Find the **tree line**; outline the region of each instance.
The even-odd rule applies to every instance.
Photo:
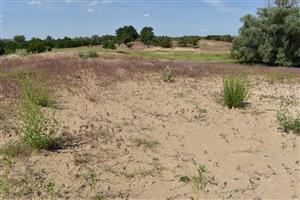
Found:
[[[103,48],[112,49],[116,49],[116,45],[124,44],[131,48],[132,42],[139,41],[143,43],[148,46],[158,46],[164,48],[171,48],[173,45],[173,41],[176,41],[178,47],[197,47],[199,39],[215,40],[233,42],[233,37],[229,35],[209,35],[204,37],[200,36],[187,36],[179,37],[159,36],[155,36],[153,27],[145,27],[138,33],[136,29],[132,26],[125,26],[116,30],[116,35],[105,35],[101,36],[97,35],[94,35],[90,37],[77,37],[73,38],[67,37],[55,39],[49,35],[44,39],[34,38],[27,40],[24,35],[17,35],[12,39],[4,39],[0,40],[0,55],[7,54],[15,53],[19,49],[24,49],[28,52],[33,53],[39,53],[47,51],[50,51],[54,48],[69,48],[87,46],[95,46],[102,45]]]

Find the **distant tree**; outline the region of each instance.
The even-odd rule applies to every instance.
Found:
[[[153,28],[151,27],[145,27],[141,30],[140,34],[140,38],[141,42],[142,42],[149,47],[149,46],[153,44],[155,37],[153,30]]]
[[[102,45],[103,48],[108,49],[116,49],[116,47],[115,43],[111,40],[105,40]]]
[[[178,44],[176,44],[180,47],[196,47],[198,46],[198,42],[200,39],[200,37],[196,36],[184,36],[179,38],[178,39]]]
[[[92,46],[99,45],[101,44],[101,37],[97,35],[93,35],[91,38],[91,42],[90,42]]]
[[[41,39],[33,38],[29,41],[29,43],[27,51],[33,53],[41,53],[45,51],[46,51],[46,46],[42,40]]]
[[[55,45],[55,38],[54,40],[51,36],[47,36],[45,40],[44,39],[44,44],[45,44],[48,51],[52,50],[53,47],[54,49]]]
[[[129,43],[134,41],[138,38],[138,34],[136,30],[133,26],[124,26],[124,27],[117,29],[116,32],[117,38],[120,43],[123,43],[127,45]]]
[[[0,39],[0,55],[2,55],[6,52],[5,51],[3,44],[2,39]]]
[[[156,37],[156,41],[155,42],[156,46],[159,46],[163,48],[171,48],[172,46],[172,39],[170,37],[166,36],[159,36],[161,37]]]
[[[8,54],[15,53],[15,52],[17,48],[17,44],[14,40],[4,39],[2,41],[3,48],[4,46],[5,54]]]
[[[17,46],[16,48],[20,49],[25,48],[26,48],[26,39],[24,35],[18,35],[14,36],[14,39],[13,39]]]
[[[233,54],[240,62],[251,63],[263,63],[269,65],[276,65],[300,67],[300,12],[299,8],[268,7],[269,8],[258,9],[258,16],[248,15],[242,18],[243,25],[239,32],[239,36],[234,40],[233,47]]]
[[[14,36],[14,41],[17,43],[25,43],[25,42],[26,39],[24,35],[18,35]]]

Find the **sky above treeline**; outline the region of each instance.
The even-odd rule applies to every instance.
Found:
[[[20,34],[24,35],[29,39],[33,37],[45,38],[48,34],[56,38],[67,36],[71,37],[96,35],[115,34],[115,30],[120,27],[126,25],[132,25],[139,31],[145,26],[149,26],[153,27],[156,35],[180,36],[187,35],[196,35],[227,34],[236,35],[241,24],[240,18],[248,13],[255,14],[257,9],[266,6],[265,0],[2,0],[1,14],[2,22],[1,30],[2,38],[11,38],[16,35]]]

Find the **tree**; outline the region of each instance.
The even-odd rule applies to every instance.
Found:
[[[239,36],[234,40],[233,47],[233,54],[240,62],[251,63],[263,63],[269,65],[277,66],[279,65],[300,67],[300,13],[299,8],[268,7],[268,8],[258,9],[258,16],[248,15],[242,18],[243,25],[239,32]]]
[[[5,50],[3,44],[2,39],[0,39],[0,56],[4,54],[5,52]]]
[[[127,43],[135,41],[138,37],[138,34],[136,30],[133,26],[124,26],[124,27],[117,29],[116,32],[117,37],[118,41],[127,45]]]
[[[170,37],[166,36],[159,36],[161,37],[156,37],[156,41],[155,42],[156,46],[159,46],[163,48],[171,48],[172,46],[172,41]]]
[[[103,43],[102,47],[106,49],[116,49],[115,43],[111,40],[105,40]]]
[[[140,38],[143,43],[149,47],[152,43],[153,44],[155,37],[153,30],[153,28],[151,27],[145,27],[141,30],[140,34]]]
[[[102,44],[101,43],[101,37],[97,35],[93,35],[91,38],[91,45],[94,46]]]
[[[284,8],[288,8],[297,7],[299,4],[299,0],[267,0],[269,6],[273,6],[274,5],[278,7]]]
[[[29,41],[29,43],[27,51],[33,53],[41,53],[45,51],[46,51],[46,46],[42,40],[41,39],[33,38]]]
[[[14,36],[14,39],[13,39],[17,46],[16,48],[20,49],[25,48],[26,48],[26,39],[24,35],[18,35]]]

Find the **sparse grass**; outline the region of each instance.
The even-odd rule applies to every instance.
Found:
[[[207,169],[205,165],[202,165],[200,163],[197,169],[197,174],[196,176],[192,176],[192,178],[195,188],[195,190],[200,191],[204,190],[204,189],[206,186],[206,180],[205,173],[207,173]]]
[[[293,82],[291,81],[297,78],[297,74],[293,73],[289,72],[291,73],[285,73],[275,72],[271,72],[273,73],[269,73],[267,77],[267,81],[271,84],[280,83],[288,83]]]
[[[1,178],[0,176],[0,199],[2,199],[5,194],[9,192],[10,189],[9,184],[8,184],[6,179],[5,178]]]
[[[191,182],[191,178],[187,176],[181,176],[179,179],[180,182],[186,183],[186,184]]]
[[[151,139],[145,139],[139,138],[135,138],[133,141],[134,144],[139,147],[142,146],[144,146],[145,149],[150,149],[152,150],[160,145],[159,141]]]
[[[230,76],[223,79],[223,86],[222,97],[224,104],[230,108],[237,108],[242,107],[249,96],[250,94],[250,82],[248,78],[240,76]]]
[[[89,185],[90,185],[92,190],[95,191],[96,190],[96,186],[97,184],[100,180],[97,176],[97,175],[93,170],[89,175]]]
[[[187,184],[189,183],[193,183],[195,191],[203,191],[205,188],[207,184],[207,178],[205,174],[207,173],[207,169],[205,165],[203,165],[199,164],[197,170],[197,175],[189,177],[190,176],[181,176],[179,179],[179,181]]]
[[[3,155],[6,160],[9,160],[16,157],[28,157],[31,153],[32,150],[30,146],[23,142],[18,140],[18,141],[11,142],[13,141],[7,143],[0,149],[0,153]]]
[[[55,197],[55,183],[52,181],[51,181],[47,184],[46,189],[47,187],[47,192],[51,200],[57,199]]]
[[[291,113],[288,109],[289,108],[283,108],[277,112],[277,122],[279,123],[280,127],[284,132],[288,133],[292,132],[297,135],[300,135],[300,116],[299,112],[296,116]]]

